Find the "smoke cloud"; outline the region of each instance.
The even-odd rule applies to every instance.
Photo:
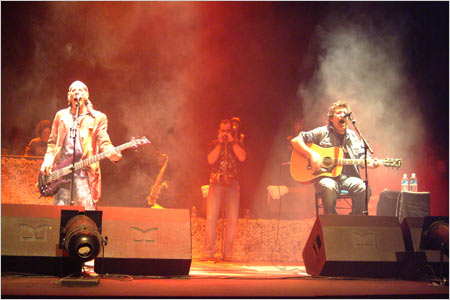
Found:
[[[375,170],[369,170],[369,184],[372,189],[372,194],[375,198],[385,189],[398,190],[402,174],[416,172],[420,167],[420,158],[423,154],[423,147],[426,128],[420,109],[414,104],[421,101],[409,72],[410,61],[409,52],[404,47],[411,21],[407,15],[398,14],[395,18],[384,10],[363,5],[359,6],[345,5],[328,7],[315,27],[308,49],[308,53],[303,57],[303,66],[308,67],[314,66],[310,79],[301,81],[298,87],[296,101],[300,102],[302,121],[302,132],[328,124],[327,115],[328,109],[333,102],[343,100],[351,106],[356,124],[374,151],[373,157],[402,159],[403,166],[400,170],[381,167]],[[278,143],[274,144],[265,165],[264,184],[298,186],[289,176],[289,166],[280,166],[281,162],[290,161],[287,153],[286,133],[293,134],[293,114],[286,114],[284,120],[279,124]],[[295,202],[290,195],[284,197],[284,208],[281,213],[288,218],[293,218],[307,211],[315,210],[310,207],[312,186],[302,186],[303,190],[296,191]],[[350,122],[349,128],[355,130]],[[263,183],[260,188],[265,188]]]
[[[326,124],[326,111],[332,102],[341,99],[351,104],[359,127],[375,151],[375,156],[403,158],[403,169],[390,172],[383,167],[370,171],[370,182],[375,195],[384,188],[397,189],[402,174],[417,171],[417,157],[422,154],[422,144],[427,131],[418,103],[425,100],[417,91],[417,79],[410,69],[411,53],[407,48],[414,20],[405,4],[377,4],[289,2],[9,2],[2,5],[2,147],[14,154],[22,154],[26,144],[33,137],[34,127],[42,119],[52,120],[56,111],[66,107],[67,89],[73,81],[80,80],[87,84],[94,107],[108,115],[110,136],[115,146],[127,142],[134,136],[145,136],[153,143],[136,152],[127,149],[119,165],[102,160],[103,200],[105,205],[146,205],[144,198],[162,167],[159,153],[168,154],[169,163],[163,179],[168,181],[173,207],[190,207],[195,202],[202,204],[200,186],[208,183],[209,171],[206,159],[209,141],[215,138],[220,119],[238,116],[242,119],[248,155],[242,169],[241,194],[241,208],[252,208],[252,215],[264,214],[267,184],[278,184],[279,164],[289,160],[286,137],[291,134],[292,121],[297,117],[303,117],[303,131]]]
[[[375,9],[370,15],[363,10],[352,9],[332,12],[321,25],[317,26],[315,37],[319,46],[318,68],[311,80],[299,86],[298,95],[304,105],[305,117],[305,127],[310,128],[327,124],[326,114],[331,103],[340,100],[346,101],[353,110],[357,125],[375,152],[374,156],[381,158],[390,157],[403,158],[403,170],[396,172],[381,170],[371,171],[369,179],[373,179],[372,186],[378,192],[385,188],[396,189],[402,172],[415,172],[416,167],[415,162],[424,140],[424,123],[420,112],[414,104],[418,102],[417,93],[407,71],[410,60],[403,48],[404,40],[407,33],[404,28],[408,21],[405,17],[395,20],[380,17]]]

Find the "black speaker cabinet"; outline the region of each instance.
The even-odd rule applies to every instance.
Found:
[[[120,207],[100,207],[97,209],[103,211],[103,230],[102,235],[108,239],[108,243],[104,248],[104,258],[101,252],[95,261],[95,272],[101,274],[157,275],[161,276],[188,275],[192,260],[191,229],[189,209],[163,209]]]
[[[305,246],[302,254],[307,273],[316,276],[370,277],[397,277],[400,267],[397,258],[397,254],[405,251],[400,223],[396,217],[329,215],[320,215],[316,220]]]
[[[82,211],[84,207],[44,205],[1,204],[1,268],[2,272],[9,272],[26,273],[44,275],[64,276],[72,274],[79,274],[81,271],[81,264],[64,255],[63,250],[59,248],[61,210],[66,209],[76,209]]]
[[[430,192],[402,192],[399,199],[397,206],[398,216],[401,223],[404,217],[424,217],[430,215]]]
[[[405,217],[424,217],[430,215],[430,192],[406,192],[392,191],[386,190],[381,193],[377,206],[377,216],[397,216],[401,222]]]
[[[428,249],[423,246],[423,236],[432,222],[444,220],[448,225],[448,217],[441,217],[429,216],[427,217],[407,217],[403,219],[401,226],[406,250],[408,253],[408,257],[410,260],[410,275],[413,277],[419,277],[422,273],[426,273],[428,268],[427,266],[431,267],[434,273],[433,276],[438,276],[441,271],[441,267],[443,272],[442,276],[446,276],[448,278],[449,271],[448,256],[443,254],[442,259],[443,266],[441,266],[441,251],[439,250]]]
[[[384,191],[380,193],[379,202],[378,200],[377,206],[377,210],[376,212],[377,216],[396,216],[397,205],[400,194],[400,192],[396,191],[384,190]]]

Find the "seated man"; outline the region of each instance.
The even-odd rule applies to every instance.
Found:
[[[351,112],[350,106],[339,100],[331,105],[328,112],[328,125],[316,128],[307,132],[300,132],[298,136],[292,139],[291,143],[294,149],[310,160],[312,171],[316,171],[321,170],[321,155],[306,145],[308,143],[312,143],[324,148],[333,147],[338,147],[342,148],[344,154],[344,158],[359,159],[363,158],[364,154],[364,145],[355,131],[347,128],[348,124],[348,116]],[[362,214],[366,211],[365,196],[366,189],[364,181],[361,179],[358,165],[345,165],[338,177],[320,177],[315,180],[314,185],[316,192],[321,196],[325,214],[337,214],[336,207],[336,200],[341,190],[347,190],[352,200],[352,215]],[[374,160],[368,160],[368,167],[375,168],[380,165],[375,158]],[[369,192],[368,198],[370,198],[370,187]]]

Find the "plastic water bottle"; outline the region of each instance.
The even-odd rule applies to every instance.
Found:
[[[409,181],[410,189],[411,192],[417,192],[418,190],[418,181],[416,177],[416,175],[417,174],[413,173],[412,172],[411,177]]]
[[[196,218],[197,216],[197,210],[195,206],[193,206],[191,212],[191,216],[192,218]]]
[[[404,192],[409,191],[409,182],[407,174],[405,174],[407,173],[403,174],[403,177],[401,181],[401,192]]]

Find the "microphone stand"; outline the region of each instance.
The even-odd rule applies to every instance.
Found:
[[[364,181],[366,190],[365,191],[365,209],[363,212],[364,215],[368,215],[368,189],[369,187],[368,182],[368,178],[367,157],[367,153],[368,149],[371,154],[375,153],[374,152],[363,135],[362,135],[360,130],[356,124],[356,120],[352,118],[352,112],[348,117],[349,119],[352,123],[359,136],[362,140],[364,145],[364,159],[365,175],[365,179]]]
[[[222,139],[224,143],[224,158],[225,162],[227,161],[228,151],[227,147],[228,143],[228,136],[224,134],[222,137]],[[224,175],[225,179],[224,177],[225,182],[224,180],[225,184],[227,181],[227,167],[225,163]]]
[[[77,121],[79,114],[79,105],[80,107],[79,101],[75,101],[76,107],[76,111],[74,116],[74,120],[72,129],[70,129],[71,133],[73,136],[73,157],[71,169],[72,170],[71,175],[71,190],[70,205],[73,206],[74,204],[74,188],[75,172],[75,168],[76,148],[76,140],[78,127],[77,125]]]

